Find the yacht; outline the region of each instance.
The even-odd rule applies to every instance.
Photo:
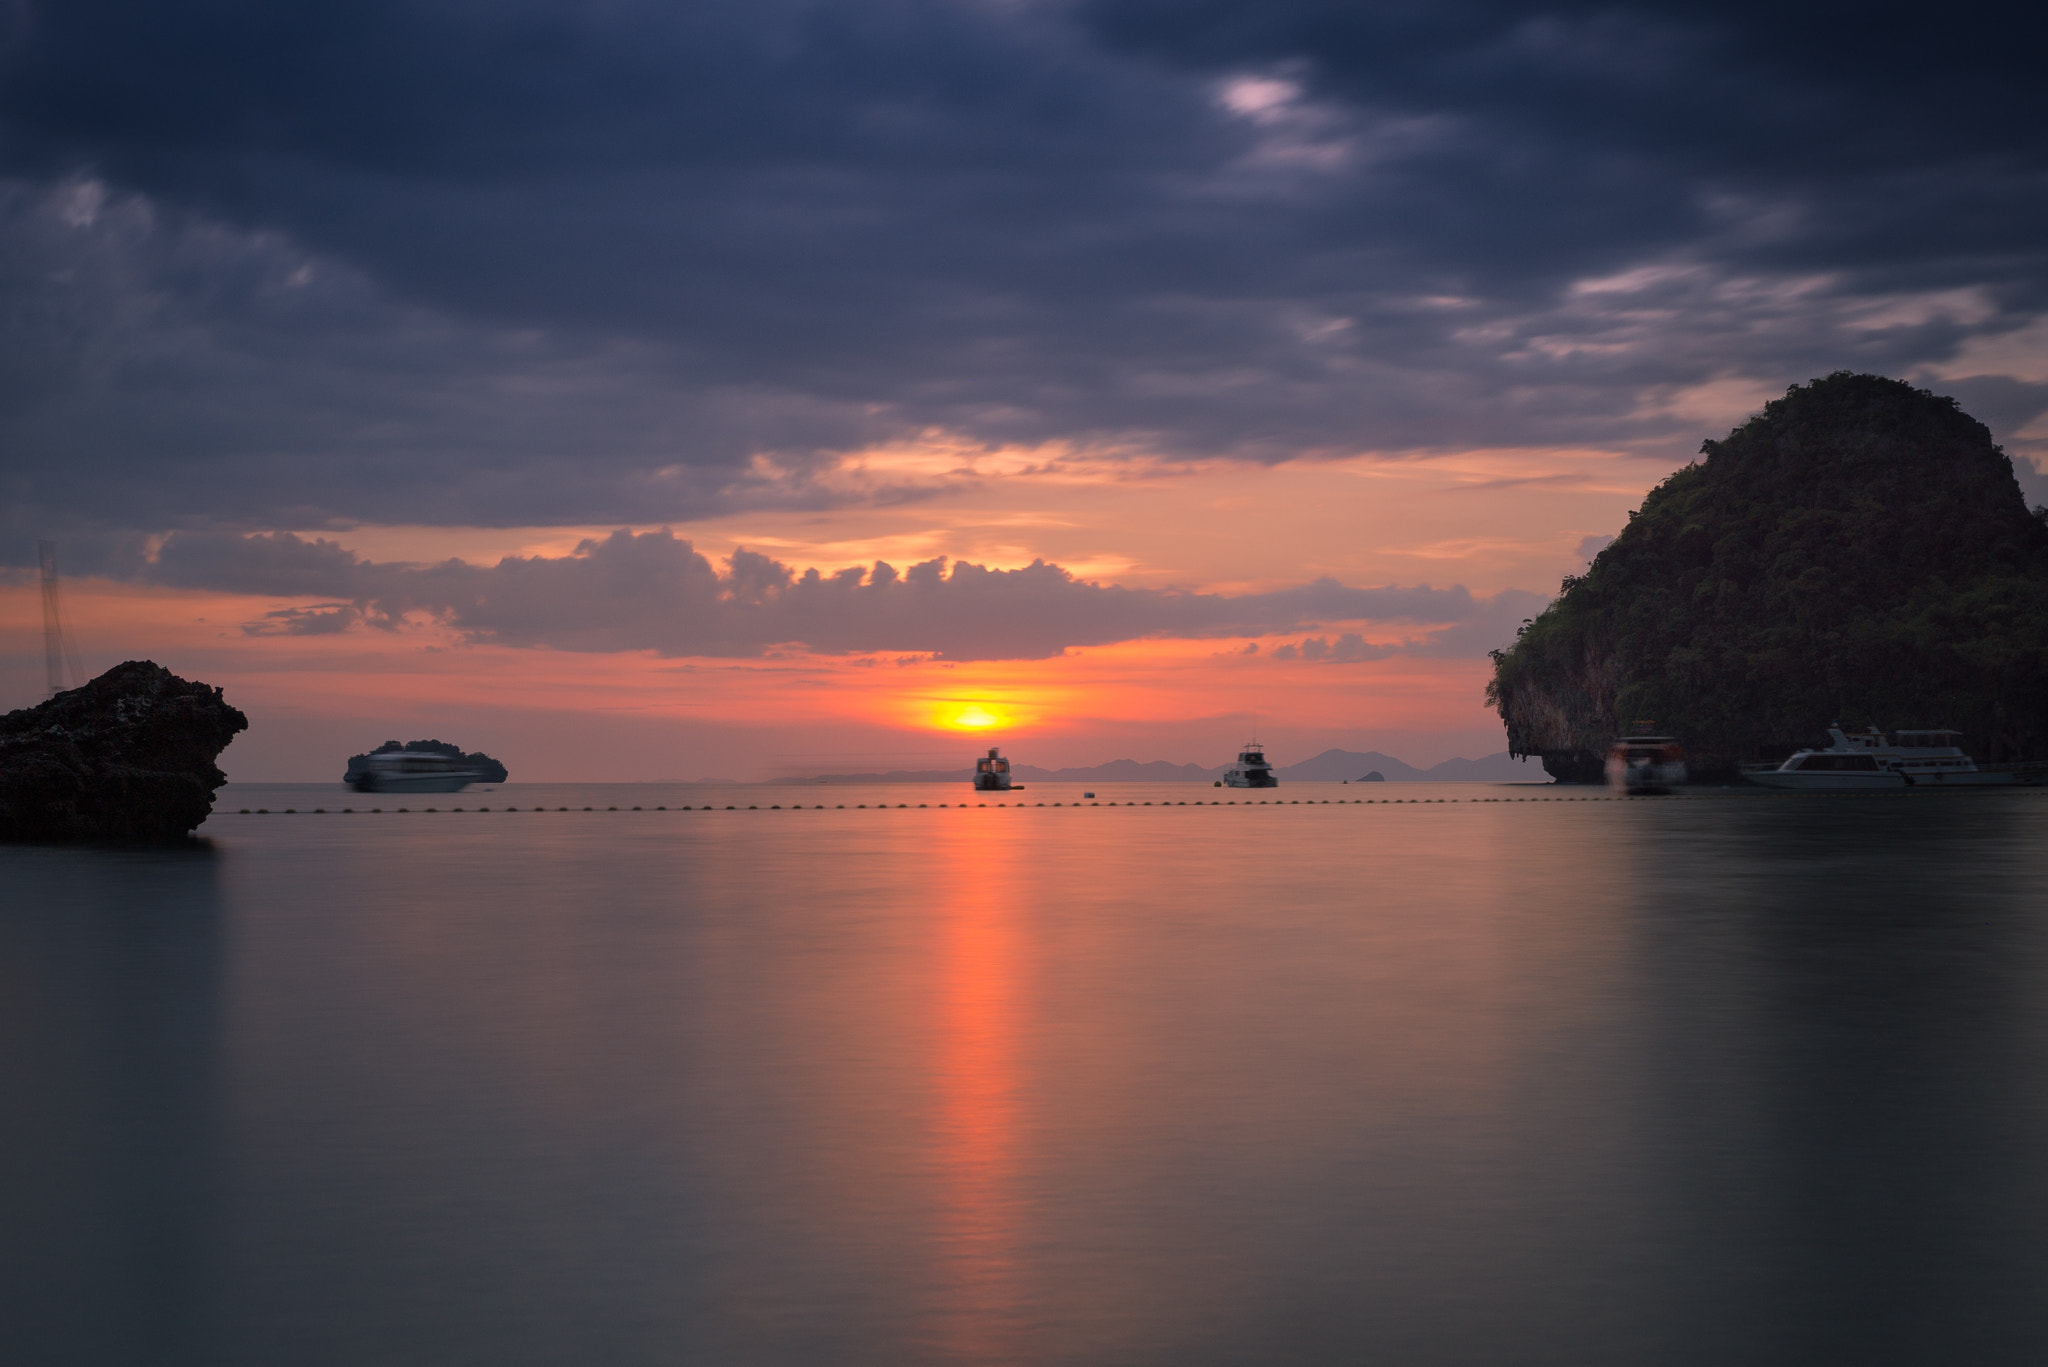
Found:
[[[1001,792],[1021,788],[1012,782],[1011,763],[1008,758],[1000,756],[998,747],[991,747],[985,757],[976,760],[974,786],[975,791]]]
[[[1220,781],[1221,786],[1236,788],[1273,788],[1279,785],[1271,765],[1265,757],[1260,743],[1252,740],[1242,748],[1235,765],[1225,771]]]
[[[1684,783],[1688,775],[1681,745],[1675,738],[1667,736],[1635,735],[1620,738],[1610,747],[1605,764],[1605,774],[1611,787],[1618,791],[1648,795],[1667,793],[1672,786]]]
[[[2048,778],[2048,764],[2037,762],[1978,766],[1956,743],[1962,733],[1944,729],[1895,731],[1890,738],[1875,728],[1856,734],[1845,733],[1838,723],[1829,728],[1830,743],[1826,748],[1802,749],[1778,765],[1748,766],[1744,774],[1749,780],[1766,786],[1790,789],[1844,789],[1918,787],[1981,787],[2043,784]]]
[[[1978,765],[1956,744],[1962,733],[1949,730],[1902,730],[1894,733],[1898,770],[1909,785],[1941,787],[2039,786],[2048,781],[2048,762],[2027,761]]]
[[[436,793],[455,792],[484,778],[483,772],[463,760],[438,753],[403,750],[377,752],[364,756],[359,766],[353,765],[346,782],[359,792],[405,792]]]

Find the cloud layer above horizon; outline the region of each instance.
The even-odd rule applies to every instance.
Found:
[[[456,526],[677,524],[747,506],[821,507],[925,494],[829,478],[847,453],[916,438],[1266,462],[1342,454],[1575,444],[1682,458],[1758,396],[1841,366],[1905,375],[1956,395],[2014,449],[2034,450],[2048,397],[2048,88],[2031,68],[2047,20],[1982,3],[1928,13],[1819,4],[1341,4],[1326,0],[772,0],[684,5],[386,0],[329,10],[229,0],[26,0],[0,17],[0,459],[9,563],[23,564],[31,532],[91,538],[392,523]]]
[[[1232,595],[1098,585],[1042,561],[1007,570],[935,559],[900,570],[884,561],[821,575],[742,549],[722,569],[668,530],[636,534],[622,529],[563,556],[506,557],[491,567],[453,560],[433,565],[371,562],[332,542],[290,534],[173,533],[137,577],[163,587],[329,601],[280,608],[242,626],[247,635],[303,635],[427,626],[462,642],[587,652],[645,651],[668,657],[748,658],[783,650],[823,655],[895,653],[950,662],[1048,659],[1075,648],[1154,638],[1262,637],[1334,623],[1372,623],[1396,629],[1395,639],[1372,644],[1349,632],[1333,648],[1319,638],[1278,648],[1275,658],[1360,662],[1396,655],[1476,655],[1503,642],[1548,600],[1516,589],[1478,597],[1461,586],[1351,588],[1327,579],[1272,592]]]

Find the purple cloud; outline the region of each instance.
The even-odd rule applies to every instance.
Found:
[[[472,642],[585,651],[647,650],[670,656],[757,656],[783,645],[827,654],[916,653],[951,660],[1047,658],[1074,648],[1152,637],[1207,638],[1266,634],[1335,623],[1372,621],[1417,628],[1407,653],[1478,654],[1513,637],[1511,619],[1534,614],[1545,600],[1516,590],[1481,598],[1461,586],[1351,587],[1326,579],[1283,590],[1237,596],[1095,584],[1044,561],[1009,570],[935,558],[900,570],[885,562],[828,573],[802,570],[741,549],[722,568],[667,530],[637,534],[621,530],[560,557],[509,557],[490,567],[454,561],[423,565],[368,562],[332,542],[285,533],[254,535],[179,533],[166,539],[147,577],[164,585],[280,596],[317,596],[326,602],[276,610],[248,628],[258,634],[298,634],[395,626],[411,613],[432,617]],[[1351,660],[1393,652],[1351,633],[1283,648],[1277,656]]]

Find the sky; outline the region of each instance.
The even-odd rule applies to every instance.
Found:
[[[1427,763],[1506,748],[1482,695],[1489,661],[1670,472],[1786,387],[1843,368],[1899,376],[1958,398],[2004,445],[2031,500],[2048,503],[2048,84],[2034,68],[2048,18],[2007,5],[1339,3],[1327,0],[377,0],[327,8],[227,0],[0,2],[0,708],[31,705],[45,693],[36,541],[57,543],[68,631],[86,673],[139,657],[224,687],[253,723],[221,761],[236,780],[325,779],[379,741],[434,736],[505,758],[517,780],[745,779],[961,763],[988,742],[1047,768],[1123,757],[1220,764],[1255,732],[1283,764],[1335,745]]]

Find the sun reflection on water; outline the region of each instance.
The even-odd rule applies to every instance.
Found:
[[[948,1290],[948,1302],[939,1322],[937,1347],[952,1361],[1001,1361],[1015,1345],[1022,1298],[1020,1279],[1021,1196],[1017,1189],[1021,1114],[1021,1026],[1028,1007],[1023,963],[1025,947],[1016,899],[1020,886],[1015,834],[995,823],[977,821],[954,827],[934,853],[936,878],[948,891],[938,967],[935,1152],[941,1206],[938,1279]]]

